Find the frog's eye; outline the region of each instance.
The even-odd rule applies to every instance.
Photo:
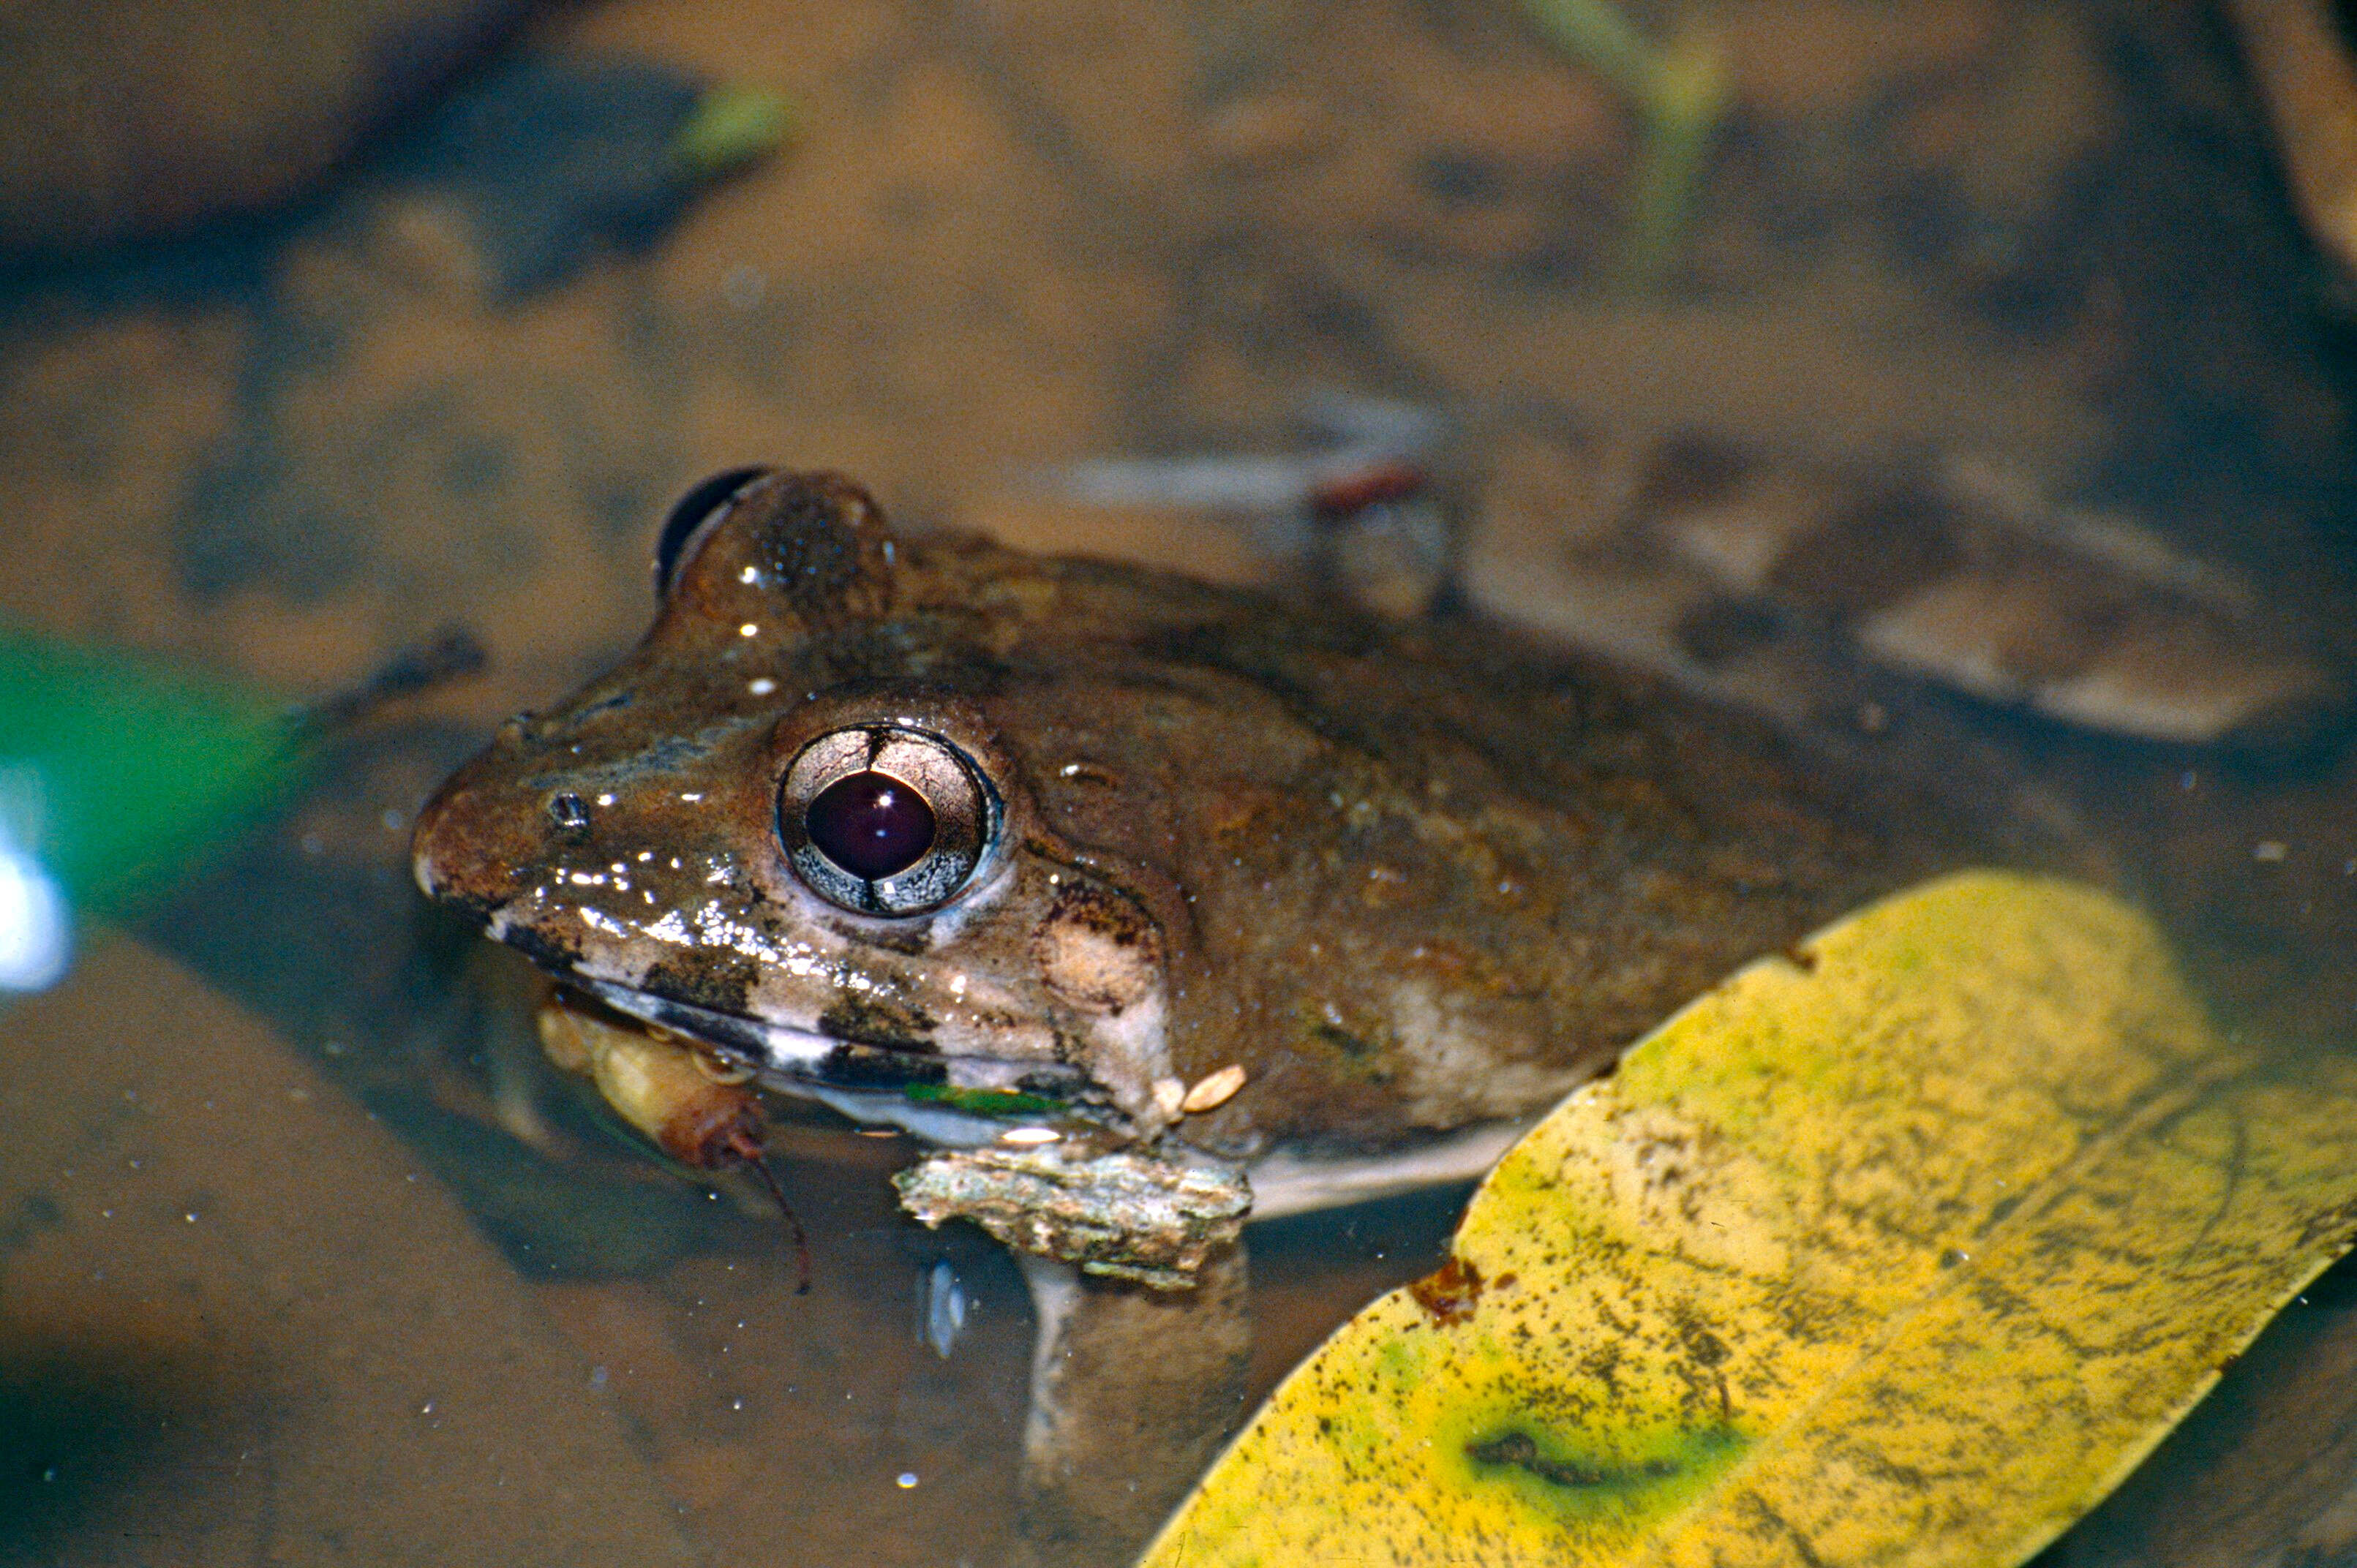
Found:
[[[967,885],[980,864],[995,829],[996,802],[979,771],[961,751],[938,736],[893,725],[837,730],[811,743],[794,758],[780,788],[778,831],[790,862],[802,881],[823,898],[856,912],[889,916],[917,914],[946,903]]]
[[[733,469],[713,476],[690,489],[671,510],[659,534],[655,554],[655,584],[658,599],[666,596],[680,566],[693,554],[690,547],[705,526],[725,516],[737,497],[754,481],[767,476],[769,469],[756,467]]]

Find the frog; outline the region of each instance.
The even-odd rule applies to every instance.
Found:
[[[642,640],[610,670],[549,708],[510,720],[417,816],[415,879],[608,1018],[693,1052],[722,1076],[907,1131],[929,1151],[903,1178],[904,1202],[922,1219],[974,1218],[1028,1258],[1046,1337],[1071,1334],[1072,1266],[1147,1289],[1108,1313],[1167,1324],[1159,1290],[1231,1300],[1243,1222],[1477,1176],[1527,1125],[1662,1017],[1748,960],[1784,951],[1837,914],[1971,854],[1955,815],[1807,747],[1760,719],[1467,615],[1405,620],[1099,560],[1039,557],[958,531],[899,531],[858,484],[837,474],[746,467],[714,476],[670,510],[656,546],[657,612]]]

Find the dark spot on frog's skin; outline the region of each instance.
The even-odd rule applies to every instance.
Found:
[[[1813,951],[1796,943],[1786,948],[1782,955],[1786,961],[1805,974],[1813,973],[1817,968],[1818,955]]]
[[[673,736],[659,739],[621,761],[593,768],[565,768],[526,775],[517,781],[524,789],[549,789],[571,785],[600,789],[630,786],[640,781],[651,781],[658,788],[665,787],[678,771],[704,758],[711,749],[709,743],[690,737]],[[577,715],[570,714],[541,722],[548,726],[547,736],[537,737],[553,743],[577,730]]]
[[[1471,1320],[1485,1285],[1477,1267],[1452,1253],[1439,1269],[1410,1283],[1407,1288],[1412,1298],[1437,1326],[1453,1326]]]
[[[744,1015],[749,1013],[748,997],[759,972],[756,960],[739,951],[723,950],[700,951],[663,961],[651,967],[638,988],[651,993],[722,1014]]]
[[[930,950],[931,940],[921,923],[901,928],[853,926],[848,923],[829,922],[830,929],[849,941],[861,946],[907,955],[919,955]]]
[[[827,1082],[845,1087],[877,1087],[947,1081],[947,1064],[937,1056],[920,1056],[868,1046],[846,1043],[828,1054],[820,1070]]]
[[[578,947],[560,940],[533,927],[519,925],[509,928],[501,939],[506,944],[515,948],[537,965],[556,972],[569,971],[580,958]]]
[[[887,1047],[898,1051],[933,1052],[931,1032],[936,1021],[920,1009],[906,1004],[868,997],[846,997],[832,1004],[817,1020],[819,1032],[852,1043]]]
[[[1375,1085],[1389,1083],[1395,1075],[1394,1065],[1384,1047],[1329,1020],[1318,1020],[1309,1025],[1308,1033],[1311,1039],[1339,1056],[1346,1071],[1354,1079]]]
[[[1056,923],[1102,936],[1119,947],[1131,948],[1151,940],[1154,928],[1150,918],[1128,897],[1085,883],[1068,884],[1057,897],[1050,917]]]
[[[630,690],[624,689],[572,710],[570,717],[576,721],[601,713],[626,708],[636,702],[636,693]]]

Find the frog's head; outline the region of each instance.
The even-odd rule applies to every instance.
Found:
[[[870,498],[841,478],[744,470],[709,480],[674,508],[658,547],[659,618],[622,665],[549,712],[515,718],[428,803],[416,826],[414,872],[427,894],[476,914],[491,934],[625,1013],[718,1046],[781,1084],[831,1096],[930,1081],[967,1088],[1044,1090],[1112,1103],[1141,1132],[1169,1119],[1164,925],[1138,889],[1051,832],[996,705],[1011,627],[1026,619],[1026,584],[992,564],[1021,559],[957,540],[917,551],[890,533]]]

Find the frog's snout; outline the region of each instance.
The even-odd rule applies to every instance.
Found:
[[[435,899],[448,897],[452,880],[451,789],[446,785],[420,810],[412,833],[411,862],[414,879],[422,892]]]
[[[504,842],[515,837],[511,813],[502,811],[470,776],[470,770],[463,770],[432,797],[418,813],[411,843],[412,870],[418,887],[431,898],[464,908],[484,919],[515,895],[518,869],[540,848]]]

